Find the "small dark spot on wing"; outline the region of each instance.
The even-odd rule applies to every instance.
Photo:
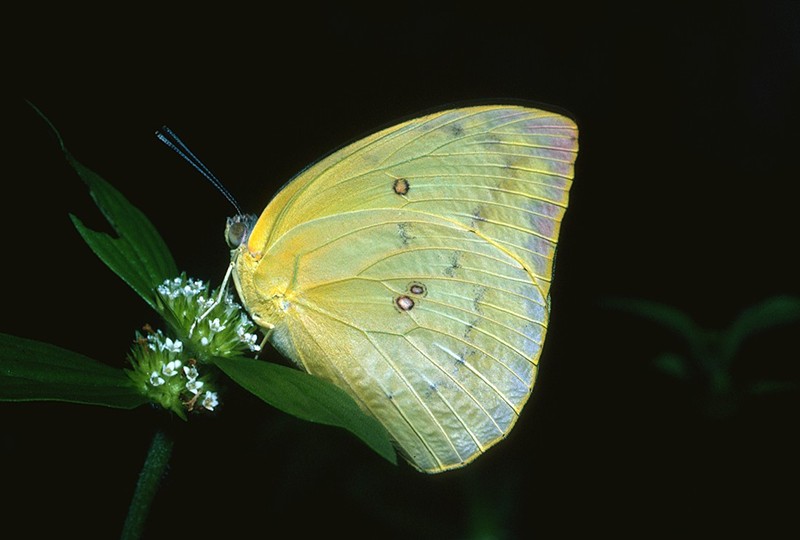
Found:
[[[471,217],[470,228],[472,230],[476,229],[478,223],[486,222],[486,218],[482,216],[481,210],[480,206],[473,208],[471,213]]]
[[[394,301],[396,308],[402,312],[405,312],[411,310],[415,304],[414,300],[409,297],[405,295],[402,295],[395,298]]]
[[[459,123],[454,123],[447,126],[447,130],[449,134],[455,138],[462,136],[464,133],[464,129]]]
[[[410,234],[409,229],[411,228],[410,224],[401,222],[397,224],[398,234],[401,240],[403,246],[408,245],[411,240],[414,239],[414,236]]]
[[[408,287],[408,292],[414,295],[421,296],[425,296],[427,293],[427,289],[425,285],[421,283],[417,282],[411,282]]]
[[[445,269],[444,273],[449,277],[453,277],[457,269],[461,267],[460,263],[461,251],[454,251],[451,257],[449,262],[449,266]]]
[[[463,336],[464,339],[469,339],[469,335],[479,322],[481,318],[475,318],[474,320],[466,324],[466,329]]]
[[[393,189],[394,193],[402,196],[407,194],[410,189],[410,185],[407,179],[403,178],[399,178],[394,181],[393,185]]]
[[[483,313],[480,305],[486,293],[486,288],[482,286],[477,287],[475,297],[473,303],[474,310],[479,313]]]

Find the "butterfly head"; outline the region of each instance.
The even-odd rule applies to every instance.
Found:
[[[175,133],[166,126],[162,126],[160,130],[156,131],[156,137],[186,161],[208,180],[233,206],[238,214],[228,219],[225,230],[225,239],[230,248],[234,251],[247,242],[257,218],[256,216],[244,214],[236,200],[217,177],[210,170],[188,147]]]
[[[232,250],[238,249],[241,245],[246,243],[256,221],[257,217],[251,214],[239,214],[228,218],[225,229],[225,241]]]

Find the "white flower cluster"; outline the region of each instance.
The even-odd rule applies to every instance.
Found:
[[[261,351],[261,345],[257,343],[258,336],[255,333],[246,331],[254,328],[254,324],[243,311],[240,316],[240,321],[236,328],[236,333],[240,340],[253,352],[257,352]]]
[[[163,296],[174,299],[182,295],[186,297],[190,297],[195,296],[206,290],[206,284],[201,280],[185,279],[177,277],[171,280],[169,278],[157,287],[157,291]]]
[[[255,325],[230,293],[225,293],[218,305],[216,301],[216,294],[209,293],[209,285],[202,281],[182,276],[166,280],[157,287],[157,291],[168,308],[168,312],[181,320],[175,321],[179,327],[193,328],[188,337],[203,349],[210,355],[225,356],[236,353],[243,345],[253,353],[261,350],[255,330]]]
[[[151,365],[152,370],[149,377],[149,384],[153,387],[159,387],[173,381],[176,376],[180,378],[181,372],[187,381],[183,385],[184,389],[197,397],[205,383],[198,379],[200,375],[194,362],[185,366],[180,359],[174,357],[183,350],[182,342],[165,337],[161,331],[152,333],[148,334],[146,339],[148,349],[157,353],[167,353],[166,358],[172,358],[167,361],[162,360],[160,370]],[[207,391],[201,401],[202,406],[211,411],[219,404],[217,392]]]
[[[183,352],[183,343],[179,340],[173,340],[169,337],[165,337],[160,330],[155,333],[147,335],[148,346],[152,351],[179,353]]]
[[[169,326],[169,336],[146,326],[144,334],[139,334],[129,357],[133,369],[128,371],[129,376],[140,391],[152,402],[174,412],[185,420],[187,412],[216,409],[219,404],[215,381],[218,372],[213,365],[214,358],[242,355],[248,351],[261,351],[255,325],[242,308],[227,291],[221,295],[211,290],[208,282],[182,276],[166,280],[155,288],[157,308]]]

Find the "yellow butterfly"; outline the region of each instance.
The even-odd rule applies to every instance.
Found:
[[[390,127],[347,146],[304,170],[274,197],[255,224],[240,216],[229,221],[227,236],[232,248],[232,275],[241,300],[255,322],[268,331],[270,343],[304,370],[338,385],[384,425],[406,459],[420,471],[434,473],[464,466],[510,432],[532,391],[549,315],[549,289],[560,222],[566,209],[577,150],[577,127],[571,119],[551,112],[519,106],[491,105],[444,110]]]

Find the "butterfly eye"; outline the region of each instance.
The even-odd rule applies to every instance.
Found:
[[[239,214],[227,220],[225,231],[225,236],[226,242],[231,249],[235,249],[247,241],[251,230],[255,221],[255,216]]]
[[[240,246],[244,240],[245,230],[245,226],[241,223],[232,223],[227,227],[226,232],[226,241],[230,248],[234,249]]]

